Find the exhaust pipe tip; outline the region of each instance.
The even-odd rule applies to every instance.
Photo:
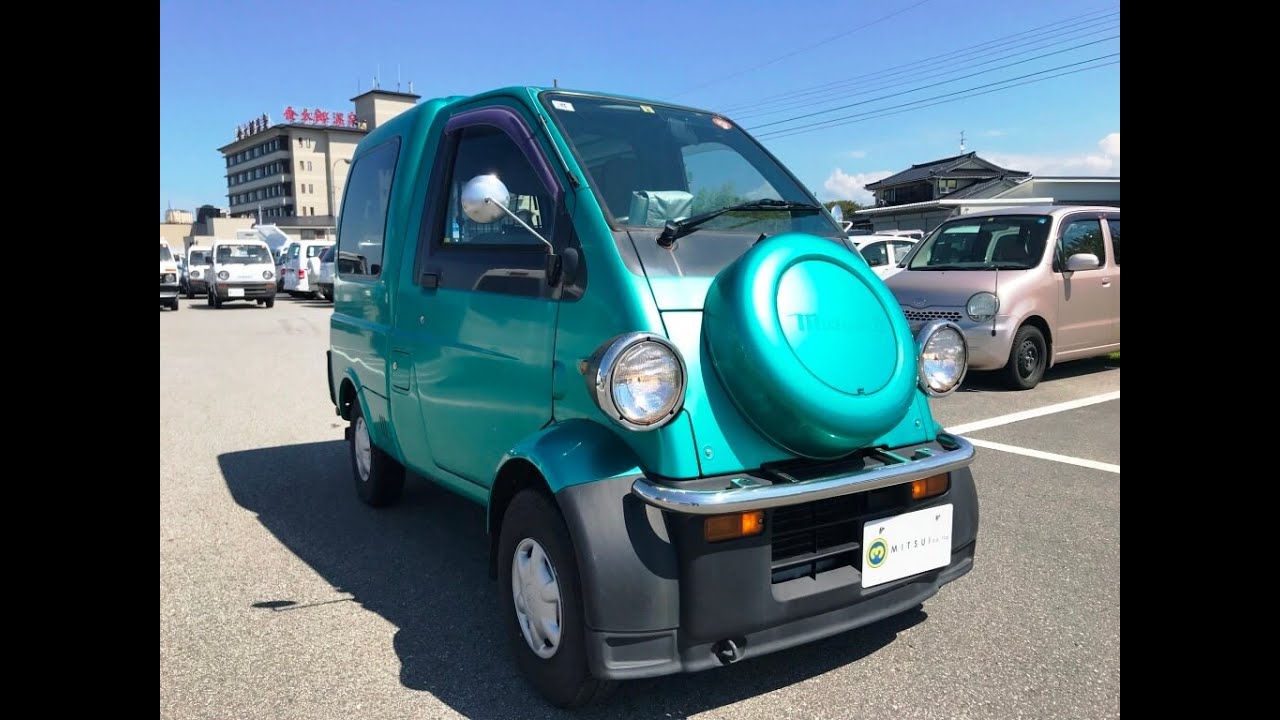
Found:
[[[715,643],[712,647],[712,652],[722,665],[729,665],[742,659],[743,654],[738,644],[732,639],[724,639]]]

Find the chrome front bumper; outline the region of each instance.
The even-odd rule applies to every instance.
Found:
[[[751,475],[725,476],[727,486],[716,489],[692,489],[641,477],[634,481],[630,491],[644,502],[660,509],[683,514],[706,515],[757,510],[809,502],[901,484],[966,467],[973,461],[974,447],[962,437],[939,432],[936,443],[945,450],[940,453],[918,448],[910,459],[886,450],[874,450],[869,454],[881,464],[851,473],[794,482],[769,484]]]

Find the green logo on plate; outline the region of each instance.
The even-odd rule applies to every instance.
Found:
[[[886,541],[882,538],[876,538],[869,546],[866,559],[868,567],[873,568],[878,568],[884,563],[888,555],[888,547]]]

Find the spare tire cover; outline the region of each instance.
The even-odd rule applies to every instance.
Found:
[[[914,396],[917,374],[916,344],[893,295],[859,256],[839,244],[807,234],[787,233],[761,241],[717,274],[708,292],[703,315],[703,337],[717,375],[738,409],[757,430],[775,444],[795,454],[815,458],[837,458],[863,447],[900,423]]]

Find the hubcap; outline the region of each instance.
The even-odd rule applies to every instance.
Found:
[[[354,437],[354,448],[358,473],[361,480],[367,482],[370,476],[371,460],[371,444],[367,426],[363,417],[359,417],[356,422]]]
[[[1038,349],[1033,341],[1027,340],[1021,346],[1019,355],[1022,374],[1025,377],[1030,377],[1034,372],[1039,362],[1038,358],[1039,356]]]
[[[533,538],[526,538],[518,544],[512,562],[512,588],[515,610],[522,633],[531,650],[544,660],[552,657],[558,649],[561,635],[561,600],[556,572],[550,559],[542,546]]]

